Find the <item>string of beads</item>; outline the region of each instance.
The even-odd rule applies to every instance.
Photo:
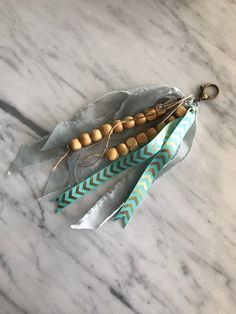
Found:
[[[103,137],[107,137],[113,133],[122,133],[126,129],[130,129],[137,125],[141,125],[154,120],[161,117],[166,113],[166,109],[160,109],[158,105],[154,106],[145,110],[144,113],[137,113],[134,117],[130,116],[125,117],[123,120],[115,120],[110,124],[105,124],[100,127],[100,129],[95,129],[88,133],[82,133],[78,138],[74,138],[70,141],[69,148],[72,152],[79,151],[82,147],[86,147],[94,143],[99,142]],[[106,157],[110,160],[114,160],[126,152],[136,149],[139,145],[144,144],[145,139],[149,140],[157,134],[158,124],[156,128],[151,128],[146,131],[146,133],[141,133],[136,136],[139,138],[131,138],[126,141],[126,144],[122,143],[122,145],[120,144],[115,148],[111,148],[107,149],[106,153]],[[175,114],[178,117],[183,116],[186,112],[186,108],[183,106],[181,106],[176,109]],[[175,119],[174,116],[170,116],[166,121],[167,123]],[[123,148],[125,144],[127,148]]]
[[[181,106],[176,109],[173,116],[172,114],[165,122],[162,122],[158,124],[154,127],[152,127],[148,129],[144,132],[138,133],[135,137],[131,137],[126,140],[125,143],[121,143],[119,144],[115,147],[111,147],[107,149],[105,153],[105,157],[110,161],[113,161],[117,159],[121,156],[125,156],[126,155],[130,152],[136,150],[141,146],[145,144],[149,141],[153,139],[165,126],[165,125],[179,117],[184,116],[187,111],[187,109],[183,106]]]

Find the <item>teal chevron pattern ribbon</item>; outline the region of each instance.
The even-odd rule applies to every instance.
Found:
[[[106,167],[91,176],[78,184],[72,187],[51,201],[57,202],[58,204],[56,212],[60,212],[67,206],[84,195],[94,190],[99,186],[109,180],[113,177],[124,171],[137,165],[152,157],[162,148],[163,144],[174,130],[183,118],[179,118],[172,122],[167,125],[154,139],[144,146],[138,150],[126,156],[120,158]]]
[[[134,212],[139,205],[144,196],[160,172],[163,167],[167,164],[170,159],[174,158],[180,146],[185,135],[189,129],[192,125],[195,119],[195,109],[190,109],[171,135],[160,151],[154,156],[150,160],[150,162],[143,173],[143,174],[125,203],[116,215],[115,219],[122,219],[125,226],[127,225],[134,213]]]

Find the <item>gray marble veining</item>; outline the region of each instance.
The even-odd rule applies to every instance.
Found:
[[[236,306],[236,223],[235,200],[236,113],[234,103],[236,95],[235,83],[236,65],[235,23],[236,1],[158,1],[70,0],[34,1],[0,0],[0,113],[1,117],[0,156],[0,313],[56,313],[79,314],[96,313],[177,314],[181,313],[222,314],[234,314]],[[76,206],[60,215],[54,215],[52,204],[36,202],[47,179],[50,166],[29,168],[22,173],[7,178],[6,172],[21,145],[33,142],[53,129],[58,121],[67,119],[86,103],[110,91],[143,85],[164,84],[178,87],[187,94],[195,92],[200,84],[208,81],[216,83],[221,87],[221,96],[212,103],[203,103],[200,109],[196,139],[191,152],[186,160],[154,185],[124,232],[117,223],[109,223],[96,232],[70,230],[69,225],[77,220],[79,210]]]

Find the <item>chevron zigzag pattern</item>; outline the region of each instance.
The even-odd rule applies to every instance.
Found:
[[[138,206],[144,196],[158,175],[160,171],[168,162],[171,159],[175,156],[182,141],[185,135],[193,123],[195,119],[195,112],[189,111],[179,124],[163,147],[154,157],[150,159],[150,162],[134,189],[125,203],[117,214],[115,220],[119,219],[123,220],[125,226],[127,225],[133,215],[135,210]]]
[[[180,123],[181,119],[178,119],[174,121],[173,120],[172,124],[164,128],[153,140],[143,147],[127,156],[122,157],[93,175],[76,185],[69,189],[65,192],[52,200],[55,202],[59,202],[55,212],[60,212],[67,206],[84,195],[94,190],[99,186],[118,174],[141,163],[150,158],[160,150],[163,145],[175,128],[178,123]]]
[[[104,183],[109,180],[116,175],[140,163],[153,156],[154,152],[147,148],[149,147],[144,147],[144,149],[136,152],[136,154],[131,154],[125,158],[121,158],[115,162],[101,170],[72,188],[61,195],[56,199],[58,202],[58,207],[56,210],[57,212],[61,210],[65,207],[89,192],[93,191],[95,189],[100,185]]]

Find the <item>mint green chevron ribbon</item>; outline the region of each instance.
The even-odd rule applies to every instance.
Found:
[[[58,203],[58,208],[57,206],[56,212],[60,212],[67,206],[84,195],[94,190],[99,186],[109,180],[113,177],[126,170],[135,166],[140,163],[142,163],[148,159],[154,156],[157,152],[161,150],[163,145],[168,138],[178,125],[183,118],[179,118],[170,123],[166,126],[162,130],[154,139],[144,146],[138,150],[129,154],[129,155],[120,158],[114,162],[110,164],[88,178],[70,188],[66,191],[53,200],[53,201]]]
[[[115,219],[122,219],[125,226],[127,225],[134,213],[134,212],[139,205],[144,196],[160,172],[167,163],[176,155],[185,135],[194,122],[196,114],[196,110],[194,108],[190,108],[184,117],[175,129],[174,131],[163,146],[161,150],[151,158],[148,164],[141,177],[135,186],[132,192],[117,214]]]

